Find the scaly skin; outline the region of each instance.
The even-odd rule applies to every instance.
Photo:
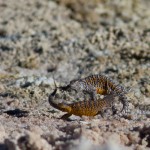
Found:
[[[108,108],[111,108],[112,106],[112,104],[114,97],[113,95],[107,95],[105,98],[96,100],[94,101],[83,101],[72,103],[73,104],[57,103],[54,99],[54,97],[57,91],[57,87],[53,92],[53,93],[49,95],[49,101],[50,105],[59,110],[64,111],[62,112],[67,112],[67,114],[66,114],[61,117],[62,119],[66,119],[72,115],[72,114],[78,116],[95,116],[95,115],[103,113],[104,110]]]
[[[121,110],[125,110],[125,112],[127,111],[128,107],[128,103],[127,99],[125,95],[128,91],[126,91],[124,87],[118,84],[111,79],[104,75],[100,74],[101,75],[92,75],[85,78],[76,80],[72,80],[69,85],[62,87],[58,87],[62,90],[67,90],[72,89],[78,91],[82,91],[91,95],[91,99],[96,100],[96,94],[107,95],[109,95],[111,93],[115,94],[119,96],[119,100],[121,101],[123,105],[123,109]]]

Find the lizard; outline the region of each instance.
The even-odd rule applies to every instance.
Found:
[[[68,85],[64,86],[59,86],[60,90],[67,90],[72,89],[76,91],[83,91],[81,92],[90,94],[92,100],[96,100],[96,94],[107,95],[111,93],[115,94],[120,97],[119,98],[119,99],[123,105],[121,112],[124,110],[124,112],[127,112],[129,104],[128,103],[127,97],[124,95],[128,93],[128,92],[123,86],[117,83],[110,78],[105,75],[101,74],[96,74],[98,75],[94,75],[88,76],[84,78],[72,80]]]
[[[99,114],[101,114],[103,117],[103,112],[107,109],[112,107],[112,104],[114,100],[114,95],[108,95],[106,96],[102,99],[98,99],[94,101],[95,100],[87,100],[76,102],[70,104],[64,103],[63,102],[59,103],[54,100],[56,92],[57,92],[57,88],[55,88],[55,89],[49,96],[48,100],[50,105],[55,108],[64,112],[68,112],[62,116],[61,119],[66,119],[70,117],[72,115],[81,116],[79,117],[86,116],[95,116]]]

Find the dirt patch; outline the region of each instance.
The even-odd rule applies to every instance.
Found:
[[[59,119],[64,113],[51,107],[48,103],[48,95],[53,91],[54,87],[53,75],[58,85],[64,85],[73,79],[85,77],[92,74],[103,73],[115,80],[127,88],[131,88],[131,90],[127,95],[130,104],[130,108],[134,108],[138,105],[150,105],[150,68],[149,64],[150,56],[150,31],[149,27],[150,17],[150,2],[146,0],[124,0],[120,1],[116,0],[94,0],[90,2],[83,0],[58,0],[54,1],[48,0],[43,1],[37,0],[16,1],[6,0],[1,0],[0,5],[0,107],[0,149],[4,150],[31,149],[41,150],[54,149],[87,149],[91,150],[102,149],[128,149],[145,150],[150,148],[150,120],[149,115],[141,115],[125,118],[116,119],[112,118],[97,116],[92,119],[87,118],[82,119],[75,116],[71,116],[72,121],[66,121]],[[64,92],[60,98],[70,102],[80,100],[80,96],[76,97]]]

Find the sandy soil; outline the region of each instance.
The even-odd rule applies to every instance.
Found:
[[[111,150],[146,150],[150,149],[150,119],[148,115],[139,115],[128,118],[121,117],[119,121],[112,117],[112,118],[97,116],[92,119],[73,116],[71,117],[72,121],[66,121],[59,119],[63,113],[51,107],[48,103],[48,96],[54,88],[53,75],[58,85],[65,85],[72,79],[84,77],[93,74],[103,73],[112,78],[131,90],[127,95],[130,105],[131,111],[137,105],[150,105],[150,22],[150,0],[95,0],[88,2],[85,0],[25,0],[0,0],[0,150],[48,150],[55,149],[60,150],[64,149],[83,150],[102,150],[106,149]],[[69,94],[60,98],[70,102],[77,98]]]

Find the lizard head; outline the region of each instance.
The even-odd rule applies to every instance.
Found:
[[[68,85],[59,87],[60,90],[67,91],[73,90],[76,91],[76,92],[84,89],[84,83],[83,85],[82,80],[78,79],[74,79],[76,80],[71,80],[69,84]]]
[[[69,83],[71,89],[75,90],[76,91],[84,90],[84,83],[82,83],[82,80],[78,79],[77,79],[70,81],[70,85]]]

